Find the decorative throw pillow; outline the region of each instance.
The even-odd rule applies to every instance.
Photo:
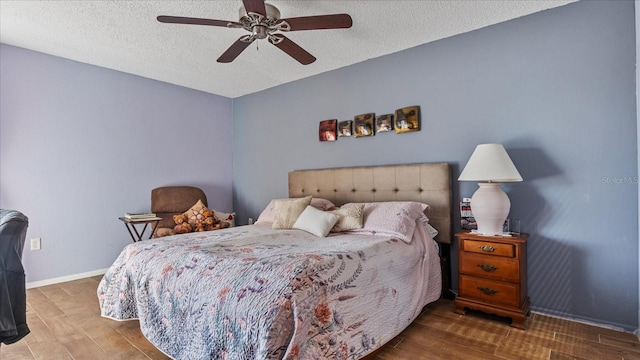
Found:
[[[214,216],[220,220],[221,222],[225,222],[229,224],[229,227],[234,227],[235,225],[235,220],[236,214],[235,212],[229,213],[225,213],[220,211],[214,210],[213,209],[214,215]]]
[[[340,208],[336,210],[329,211],[327,212],[335,214],[338,216],[338,220],[334,226],[331,230],[331,232],[341,232],[349,230],[358,229],[363,227],[364,220],[363,216],[364,212],[364,204],[347,204],[349,205],[344,205]]]
[[[338,220],[338,215],[317,209],[309,204],[297,219],[292,228],[303,230],[319,237],[326,237]]]
[[[320,210],[326,211],[328,210],[332,210],[337,208],[334,203],[333,203],[329,200],[322,198],[312,197],[310,205]]]
[[[274,199],[270,201],[270,202],[261,213],[255,223],[257,224],[262,223],[273,223],[275,216],[275,202],[279,200],[294,200],[297,198],[286,198],[282,199]],[[330,201],[326,199],[320,198],[312,198],[310,205],[318,209],[323,210],[331,210],[337,207]]]
[[[183,214],[187,216],[187,222],[192,226],[203,221],[203,211],[208,210],[202,201],[198,200],[192,207],[183,213]]]
[[[375,234],[394,236],[407,243],[411,242],[417,221],[428,207],[428,205],[423,203],[408,201],[391,201],[387,202],[380,202],[364,203],[364,225],[362,229],[348,230],[352,233]]]
[[[311,202],[311,196],[306,196],[308,197],[301,198],[282,200],[275,200],[275,217],[271,227],[274,229],[291,229],[300,215]]]

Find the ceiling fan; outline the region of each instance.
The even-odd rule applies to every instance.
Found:
[[[317,59],[304,49],[281,33],[284,32],[308,30],[350,28],[352,24],[352,18],[347,14],[337,14],[287,18],[281,19],[279,10],[274,6],[261,0],[243,0],[243,5],[240,9],[240,17],[238,22],[232,21],[162,15],[157,17],[158,22],[171,23],[216,26],[232,28],[243,28],[252,34],[242,36],[225,51],[216,61],[223,63],[231,62],[254,41],[267,38],[269,42],[277,47],[305,66],[312,63]]]

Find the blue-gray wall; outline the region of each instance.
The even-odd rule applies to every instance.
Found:
[[[503,186],[512,200],[511,218],[521,219],[522,230],[530,233],[528,277],[532,309],[547,313],[598,322],[631,330],[638,328],[638,211],[634,1],[582,1],[365,62],[235,99],[234,104],[233,183],[235,208],[241,222],[258,215],[271,198],[287,196],[287,173],[293,169],[445,161],[451,163],[456,179],[477,143],[496,142],[503,143],[526,181]],[[408,134],[383,133],[370,138],[342,138],[330,144],[317,141],[319,120],[336,118],[343,121],[361,113],[385,114],[412,104],[422,107],[422,131]],[[454,181],[454,199],[472,195],[478,185]]]
[[[30,251],[28,241],[24,254],[27,282],[36,282],[94,271],[108,267],[131,240],[123,224],[117,218],[127,211],[149,211],[151,189],[161,185],[188,184],[202,187],[214,208],[223,211],[232,210],[232,138],[232,100],[222,97],[10,46],[0,44],[0,207],[20,210],[28,216],[30,221],[27,238],[42,237],[41,251]]]

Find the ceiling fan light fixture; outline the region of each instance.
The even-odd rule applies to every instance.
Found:
[[[257,39],[262,39],[266,38],[269,34],[269,30],[266,26],[262,25],[254,25],[252,28],[252,32],[253,36]]]

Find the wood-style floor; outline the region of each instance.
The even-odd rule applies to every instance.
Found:
[[[454,313],[453,300],[441,300],[428,306],[413,324],[377,354],[376,360],[457,359],[599,359],[640,359],[640,343],[636,335],[535,314],[527,319],[525,331],[511,328],[507,319],[499,318],[473,312],[463,316]],[[27,290],[28,307],[27,312],[31,334],[15,344],[0,346],[0,360],[30,359],[168,359],[146,340],[139,330],[137,321],[119,322],[101,318],[96,293],[97,286],[101,276]]]

